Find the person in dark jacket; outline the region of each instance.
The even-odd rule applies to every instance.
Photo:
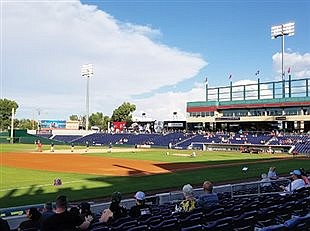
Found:
[[[46,202],[43,209],[42,215],[40,219],[40,227],[42,227],[44,221],[49,217],[55,214],[54,210],[53,212],[53,207],[51,202]]]
[[[137,204],[130,208],[129,215],[134,218],[137,218],[142,215],[152,214],[151,209],[149,205],[145,204],[145,193],[141,191],[138,191],[135,195],[136,203]]]
[[[9,228],[8,222],[0,217],[0,230],[3,231],[10,231],[10,226]]]
[[[35,207],[31,207],[31,208],[27,210],[26,214],[28,219],[25,221],[21,222],[18,228],[18,231],[26,230],[32,228],[30,229],[39,230],[40,228],[40,223],[41,213]]]
[[[56,198],[56,205],[55,214],[46,219],[43,223],[41,231],[75,231],[79,229],[84,230],[88,228],[93,218],[90,216],[82,220],[80,216],[74,213],[70,213],[67,209],[68,204],[66,196],[61,195]]]
[[[118,219],[122,217],[126,217],[127,215],[127,210],[124,206],[120,205],[121,200],[122,198],[122,196],[120,192],[113,192],[111,196],[111,203],[108,209],[106,209],[103,211],[101,216],[99,220],[101,222],[109,224]]]

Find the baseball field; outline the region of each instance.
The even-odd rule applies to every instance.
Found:
[[[43,203],[47,201],[54,201],[57,195],[62,194],[67,195],[71,201],[90,200],[107,200],[113,191],[121,191],[125,197],[131,197],[138,190],[144,191],[149,195],[155,192],[162,192],[181,189],[184,184],[188,183],[199,187],[204,180],[211,180],[217,185],[230,182],[253,180],[259,180],[261,173],[267,172],[270,166],[276,166],[278,174],[288,175],[291,170],[302,167],[309,171],[310,167],[310,159],[302,156],[295,157],[285,154],[249,154],[234,152],[222,152],[196,151],[196,157],[191,156],[193,151],[187,150],[147,149],[121,148],[114,148],[110,150],[106,147],[91,147],[88,151],[83,147],[76,147],[72,153],[69,146],[57,146],[52,153],[47,145],[42,152],[37,152],[35,145],[15,144],[0,144],[0,208]],[[54,186],[53,183],[55,178],[60,178],[63,183],[59,186]],[[245,165],[249,169],[246,173],[241,170]]]

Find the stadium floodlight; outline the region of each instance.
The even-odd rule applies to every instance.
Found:
[[[274,39],[279,38],[277,37],[282,37],[282,68],[281,72],[282,76],[282,80],[284,80],[284,74],[285,76],[284,69],[284,36],[293,36],[295,31],[295,23],[293,22],[289,22],[289,23],[273,26],[271,28],[271,38]]]
[[[14,142],[14,121],[15,109],[16,108],[12,107],[11,120],[10,135],[10,143],[13,144]]]
[[[88,130],[89,122],[89,80],[92,75],[93,77],[93,64],[84,64],[86,65],[82,65],[81,70],[81,75],[82,77],[86,77],[87,79],[86,96],[86,126],[86,130]]]

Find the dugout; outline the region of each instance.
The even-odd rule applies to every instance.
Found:
[[[66,143],[54,140],[53,140],[43,137],[34,135],[27,133],[27,130],[25,129],[14,129],[13,132],[13,142],[16,143],[29,144],[33,144],[38,140],[40,140],[42,144],[48,144],[48,145],[52,143],[57,144],[64,144]],[[9,135],[11,131],[9,129]]]

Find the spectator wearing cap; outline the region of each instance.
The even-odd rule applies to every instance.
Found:
[[[185,198],[180,204],[176,206],[176,211],[179,212],[189,212],[193,210],[196,206],[197,203],[195,198],[193,194],[193,187],[189,184],[185,184],[187,185],[184,185],[182,190]]]
[[[111,198],[111,203],[109,208],[113,213],[113,219],[119,219],[119,218],[127,216],[127,210],[124,206],[120,205],[121,199],[122,201],[122,196],[120,192],[113,192]]]
[[[126,217],[127,215],[127,210],[124,206],[120,205],[121,199],[122,201],[122,196],[120,192],[113,192],[111,196],[111,203],[108,209],[106,209],[103,211],[101,216],[99,220],[101,222],[109,224],[114,221],[122,217]]]
[[[56,198],[56,205],[55,214],[46,219],[43,223],[41,231],[58,231],[77,230],[77,228],[81,230],[84,230],[88,228],[93,218],[89,216],[83,220],[77,214],[71,213],[67,210],[68,203],[67,198],[66,196],[61,195]]]
[[[299,170],[295,170],[291,172],[290,172],[292,180],[293,181],[286,186],[287,187],[281,186],[280,187],[285,191],[292,191],[300,189],[304,187],[305,185],[305,183],[303,179],[302,180],[301,171]]]
[[[205,181],[203,184],[203,189],[204,193],[201,195],[199,197],[197,201],[197,207],[200,207],[204,209],[204,210],[208,210],[208,209],[218,205],[219,201],[218,197],[216,193],[213,193],[213,183],[209,181]]]
[[[139,192],[136,192],[135,197],[136,201],[136,205],[132,206],[129,212],[129,215],[134,218],[137,218],[143,215],[152,214],[151,209],[149,205],[145,204],[145,193],[141,191],[137,191]]]
[[[21,222],[18,228],[18,231],[30,229],[35,230],[39,230],[40,228],[40,222],[39,222],[41,217],[41,213],[34,207],[32,207],[26,211],[26,214],[28,219],[25,221]]]
[[[53,215],[54,214],[56,213],[53,211],[53,207],[51,202],[46,202],[43,209],[42,215],[40,219],[40,226],[42,227],[43,222],[49,217]]]
[[[81,202],[78,207],[79,207],[79,212],[80,216],[84,221],[86,217],[89,216],[93,216],[92,212],[91,211],[91,207],[89,203],[87,202]]]

